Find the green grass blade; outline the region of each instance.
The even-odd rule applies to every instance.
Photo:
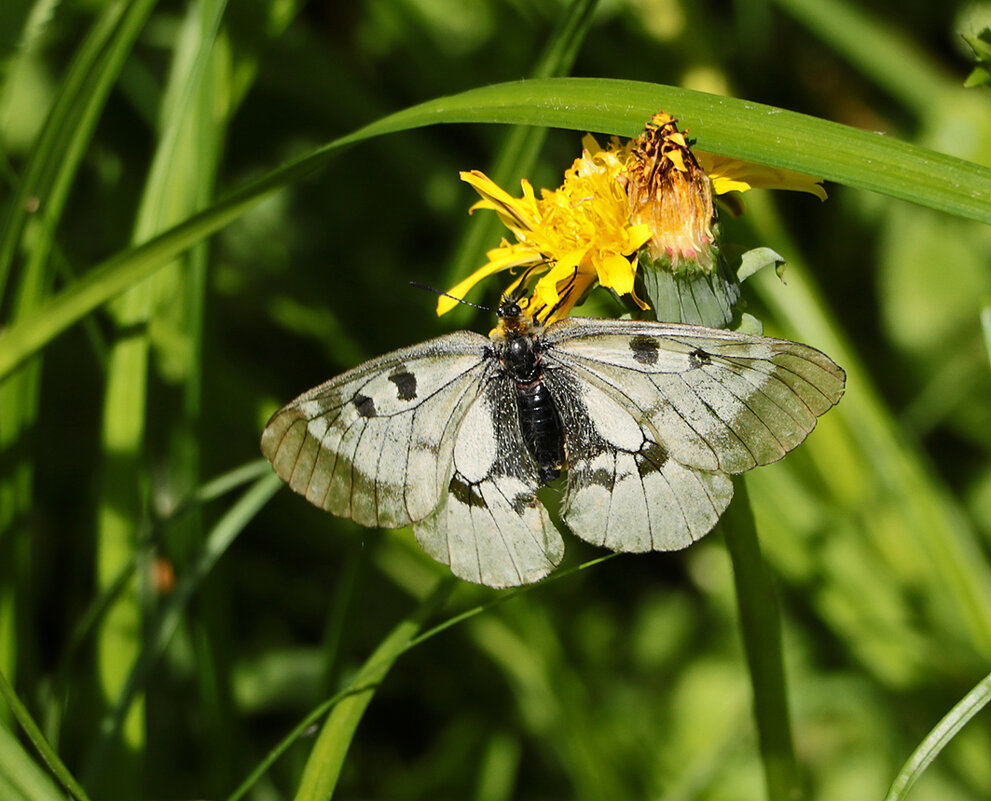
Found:
[[[23,251],[24,266],[16,275],[16,287],[9,305],[13,324],[33,319],[37,309],[49,293],[53,279],[51,257],[54,230],[60,220],[68,194],[103,107],[124,60],[154,4],[148,0],[134,0],[130,4],[110,3],[76,54],[30,156],[25,172],[9,205],[0,232],[0,300],[4,299],[7,281],[20,247]],[[0,478],[0,532],[6,532],[0,583],[0,663],[11,669],[16,658],[11,645],[17,627],[10,615],[19,588],[16,576],[26,576],[27,550],[20,547],[30,534],[24,522],[32,503],[33,464],[24,454]],[[36,361],[16,374],[0,376],[0,404],[3,420],[0,424],[0,449],[5,455],[22,446],[37,417],[41,367]],[[22,620],[30,616],[28,610],[22,607]],[[29,215],[29,207],[38,211]]]
[[[606,555],[555,573],[537,585],[526,585],[513,590],[501,591],[489,601],[466,610],[412,637],[398,653],[387,657],[393,661],[403,654],[453,627],[491,610],[512,599],[546,586],[552,582],[558,581],[578,571],[587,569],[613,558],[618,554],[611,553]],[[227,801],[239,801],[279,757],[314,723],[346,697],[362,691],[362,687],[352,680],[345,689],[323,702],[309,713],[276,745],[227,799]],[[380,664],[369,661],[365,666],[378,668]]]
[[[203,272],[188,263],[177,263],[136,285],[112,305],[110,311],[119,329],[130,333],[117,339],[108,356],[102,437],[104,464],[97,513],[96,577],[101,590],[110,587],[137,550],[141,528],[146,524],[148,482],[134,479],[141,475],[146,436],[146,404],[148,392],[151,340],[146,328],[154,317],[161,320],[158,330],[173,328],[173,339],[183,343],[188,331],[199,329],[199,319],[178,319],[189,314],[190,308],[167,295],[171,302],[162,302],[162,294],[174,292],[198,309],[202,302],[192,300],[203,291],[203,282],[194,279]],[[203,159],[200,142],[217,138],[212,125],[202,134],[200,116],[215,117],[199,100],[225,4],[222,0],[191,3],[175,44],[169,82],[162,97],[162,129],[141,197],[132,239],[141,242],[205,206],[209,186],[216,169],[215,159]],[[134,580],[115,600],[100,625],[96,646],[99,682],[105,699],[113,707],[141,651],[142,609],[140,582]],[[141,754],[145,742],[143,704],[134,703],[124,726],[125,754]],[[194,354],[200,343],[189,341],[189,347],[176,346],[172,379],[186,388],[197,362]],[[195,449],[185,437],[185,447],[176,446],[187,464],[169,464],[171,480],[193,486],[198,483],[190,462],[195,461]],[[123,753],[116,760],[115,780],[120,792],[134,794],[137,786],[128,786],[128,760]],[[173,543],[179,552],[190,553],[200,534],[194,531],[186,544]],[[181,525],[190,533],[194,528],[195,515],[184,518]],[[171,356],[164,345],[159,347],[159,365]],[[199,375],[193,375],[195,401],[198,405]]]
[[[150,631],[143,648],[114,706],[101,722],[98,736],[88,761],[85,777],[86,785],[107,767],[105,760],[136,695],[144,689],[152,670],[174,634],[190,601],[212,569],[237,537],[260,510],[283,485],[277,476],[270,474],[255,482],[215,525],[208,535],[196,559],[178,581],[175,589],[150,626]]]
[[[991,673],[980,682],[959,702],[949,712],[919,745],[897,775],[884,801],[904,801],[912,787],[926,769],[943,749],[972,718],[991,701]]]
[[[7,801],[64,801],[65,797],[31,758],[8,728],[0,725],[0,797]]]
[[[633,136],[656,109],[665,108],[681,118],[703,150],[819,176],[976,220],[991,222],[991,169],[869,132],[759,104],[661,85],[605,79],[557,78],[488,86],[421,104],[380,120],[273,171],[225,199],[139,247],[116,254],[50,302],[31,319],[10,327],[0,338],[0,378],[79,319],[246,212],[265,197],[312,172],[349,146],[376,136],[438,123],[477,122],[543,125]]]
[[[269,462],[264,459],[257,459],[230,470],[202,484],[192,495],[190,502],[200,504],[205,503],[236,489],[246,483],[253,481],[269,474],[271,470]],[[183,506],[176,511],[181,512]]]
[[[769,801],[794,801],[800,797],[801,787],[793,748],[782,651],[780,614],[770,573],[761,552],[745,482],[737,479],[734,483],[734,497],[720,523],[732,563],[741,628],[753,690],[754,709]]]
[[[0,671],[0,694],[27,735],[52,772],[64,786],[79,801],[90,801],[83,789],[68,770],[48,742],[24,705],[16,695],[4,674]],[[0,746],[0,765],[6,761]]]
[[[948,636],[962,636],[985,660],[991,653],[991,571],[977,541],[972,523],[928,462],[920,447],[904,434],[881,397],[868,367],[862,362],[856,342],[851,342],[837,326],[835,313],[825,305],[802,262],[798,245],[789,241],[767,197],[748,198],[748,218],[757,238],[789,256],[786,286],[770,270],[757,274],[747,282],[771,311],[784,336],[814,344],[829,354],[847,371],[847,392],[823,425],[834,430],[830,440],[821,432],[801,450],[817,462],[817,496],[824,497],[829,508],[845,510],[841,517],[872,543],[863,556],[876,558],[877,549],[888,550],[886,565],[901,594],[911,584],[914,593],[924,591],[933,615],[931,623]],[[905,655],[889,658],[891,671],[900,672],[906,668]],[[918,666],[930,664],[932,655],[914,648]],[[916,594],[903,599],[908,605],[919,603]],[[910,640],[912,629],[906,626],[900,639]],[[919,568],[925,581],[919,585]],[[838,574],[840,583],[849,577]]]
[[[91,636],[94,629],[103,619],[107,611],[128,584],[138,564],[140,552],[134,551],[126,563],[122,565],[118,574],[85,609],[74,625],[67,641],[54,682],[55,694],[60,695],[69,684],[69,675],[75,667],[75,659]],[[225,473],[205,483],[192,494],[189,500],[179,505],[166,523],[187,513],[192,508],[197,508],[249,483],[253,483],[271,474],[271,467],[267,460],[260,459],[248,463]],[[153,529],[149,542],[154,540],[155,534]]]
[[[20,289],[21,304],[48,285],[46,281],[34,274],[47,271],[53,233],[59,224],[66,199],[80,162],[88,146],[110,91],[137,36],[155,5],[155,0],[131,0],[110,3],[80,48],[63,81],[51,111],[33,149],[17,192],[12,200],[0,234],[0,297],[3,297],[11,267],[24,236],[30,231],[36,232],[21,282],[23,287],[33,288],[30,292]],[[29,215],[30,207],[38,208],[37,214]]]
[[[661,107],[678,117],[702,150],[796,171],[891,196],[967,218],[991,223],[991,168],[852,127],[753,102],[656,84],[609,79],[553,78],[492,85],[422,104],[375,122],[352,136],[364,138],[373,134],[440,122],[480,122],[530,124],[629,136],[637,135],[651,115]]]
[[[399,655],[405,651],[424,623],[443,605],[456,583],[456,579],[449,577],[439,581],[432,593],[380,643],[350,684],[360,690],[346,697],[335,706],[318,737],[303,772],[301,782],[295,797],[296,801],[324,801],[332,796],[349,748],[358,725],[377,688]]]

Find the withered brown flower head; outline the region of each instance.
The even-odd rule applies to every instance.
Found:
[[[647,124],[643,133],[633,142],[624,170],[632,222],[646,224],[652,233],[646,245],[647,253],[655,263],[667,265],[674,271],[697,269],[710,273],[715,263],[713,226],[714,210],[710,180],[691,151],[683,133],[678,131],[675,119],[665,112],[658,112]]]

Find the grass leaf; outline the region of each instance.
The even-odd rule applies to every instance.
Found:
[[[330,143],[271,172],[209,208],[146,243],[111,257],[55,298],[30,319],[11,327],[0,338],[0,378],[88,313],[237,218],[266,197],[305,176],[348,147],[375,136],[438,123],[479,122],[543,125],[633,136],[654,111],[663,107],[683,120],[703,150],[801,172],[907,200],[975,220],[991,222],[991,169],[879,135],[761,104],[653,84],[601,79],[557,78],[494,85],[427,102],[389,116]]]

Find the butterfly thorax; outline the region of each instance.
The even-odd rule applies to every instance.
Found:
[[[565,462],[563,430],[554,399],[543,379],[545,367],[541,357],[541,326],[522,314],[517,306],[512,305],[516,314],[507,313],[507,306],[500,307],[500,323],[493,335],[495,351],[504,375],[513,381],[521,431],[526,447],[536,466],[541,483],[546,484],[559,476]]]

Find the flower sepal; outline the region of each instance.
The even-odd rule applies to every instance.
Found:
[[[739,264],[735,271],[737,278],[741,283],[764,268],[772,266],[780,278],[785,265],[785,259],[770,247],[758,247],[743,252],[739,259]]]
[[[653,318],[660,321],[685,323],[717,328],[729,327],[736,316],[736,305],[740,297],[740,287],[735,275],[726,266],[722,258],[717,259],[711,272],[678,270],[672,273],[670,265],[653,263],[646,254],[640,253],[641,270],[637,278],[642,282],[643,295],[651,306]]]

